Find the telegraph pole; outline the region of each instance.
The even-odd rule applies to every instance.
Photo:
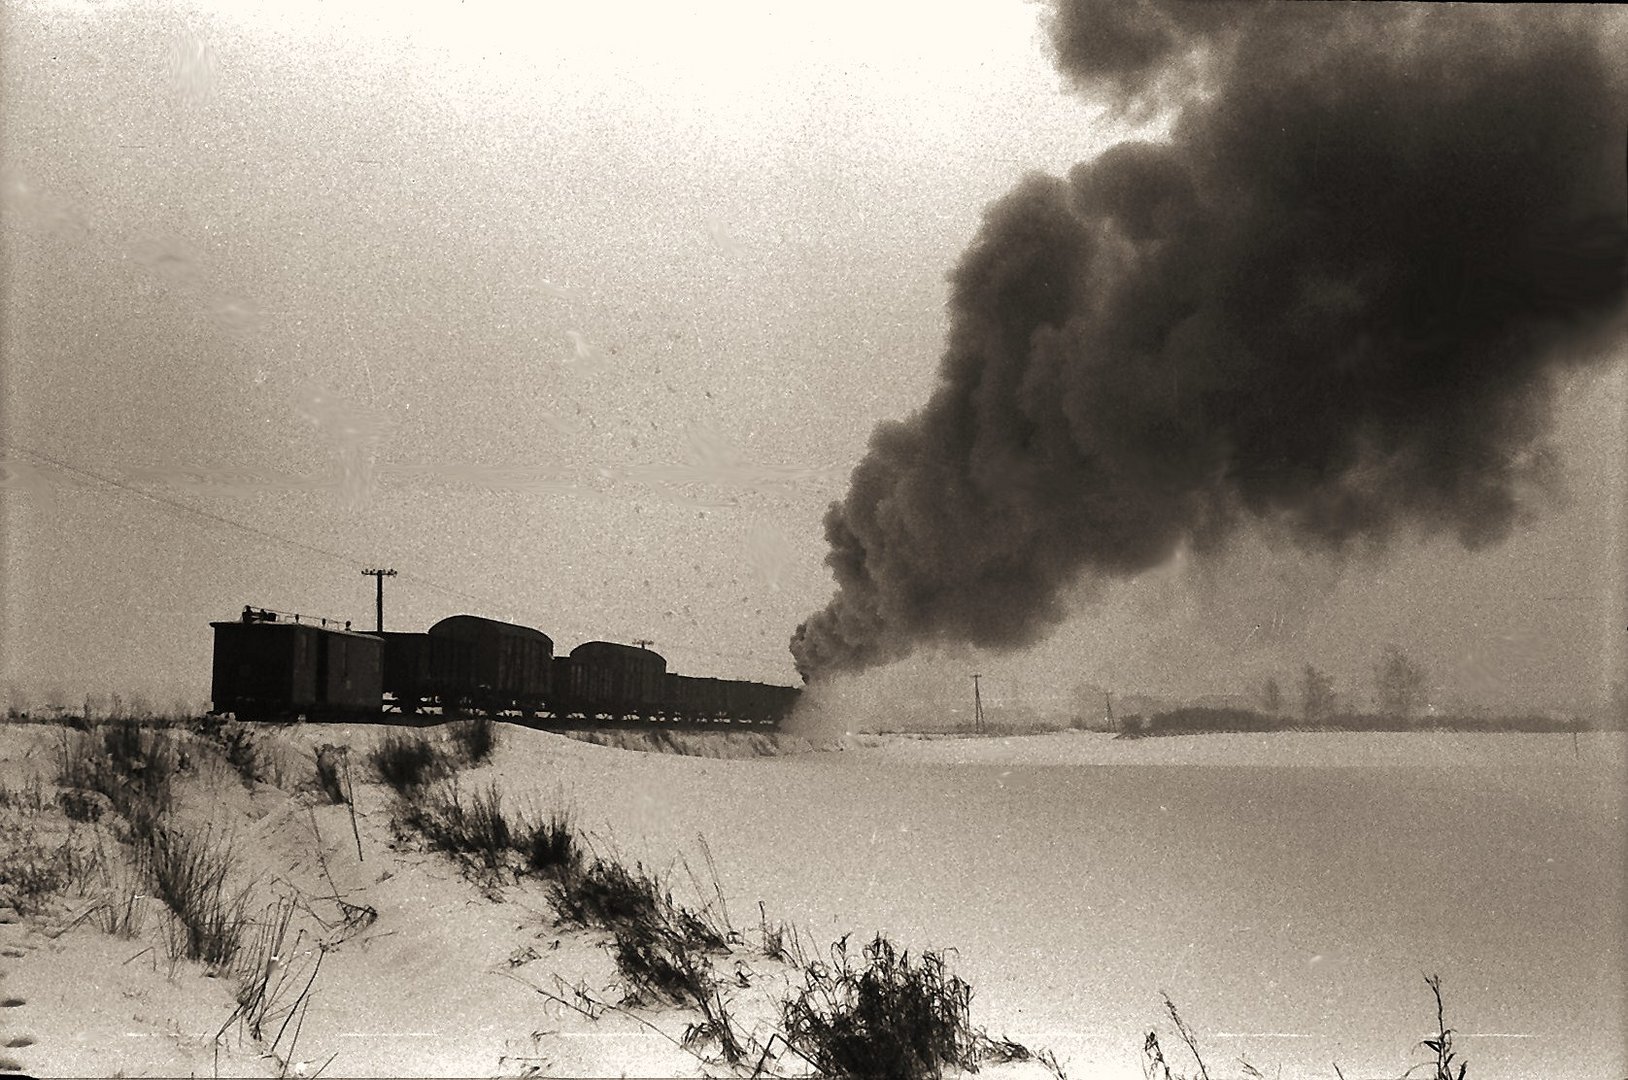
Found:
[[[397,576],[397,571],[393,569],[370,569],[362,570],[362,575],[375,577],[377,586],[376,597],[377,632],[383,634],[383,578]]]
[[[981,702],[981,695],[980,686],[981,674],[973,674],[975,705],[973,721],[975,733],[982,733],[984,726],[984,714]]]

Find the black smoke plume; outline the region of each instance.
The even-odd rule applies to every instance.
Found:
[[[930,641],[1009,649],[1036,641],[1064,615],[1063,587],[1141,572],[1185,546],[1202,555],[1248,522],[1330,550],[1445,532],[1471,548],[1504,538],[1556,470],[1545,440],[1558,369],[1598,359],[1622,328],[1625,265],[1624,78],[1596,31],[1604,11],[1309,3],[1265,6],[1148,0],[1078,0],[1055,7],[1049,25],[1058,66],[1084,91],[1129,110],[1176,109],[1167,140],[1120,144],[1061,179],[1035,174],[987,210],[982,229],[951,276],[952,325],[935,393],[914,417],[879,425],[843,499],[825,517],[837,595],[798,629],[791,646],[804,677],[889,662]]]

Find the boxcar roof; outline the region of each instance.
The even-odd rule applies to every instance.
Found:
[[[602,641],[591,641],[581,644],[571,651],[571,655],[600,656],[612,655],[625,660],[635,660],[654,665],[658,664],[665,668],[666,660],[661,655],[651,650],[619,643]]]
[[[376,642],[380,641],[379,635],[372,632],[345,629],[330,625],[325,627],[319,622],[304,621],[298,622],[288,619],[246,622],[239,620],[212,621],[209,625],[214,628],[229,627],[252,627],[257,630],[283,628],[292,628],[334,634],[347,637],[364,639]]]
[[[457,637],[484,630],[494,630],[504,635],[527,637],[543,641],[552,646],[552,639],[542,632],[533,628],[472,615],[462,614],[444,618],[430,627],[428,634]]]

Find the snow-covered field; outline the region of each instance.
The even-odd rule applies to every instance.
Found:
[[[633,849],[659,858],[708,836],[729,893],[792,914],[825,937],[878,928],[915,945],[957,949],[961,970],[978,990],[981,1020],[1020,1039],[1057,1047],[1079,1076],[1141,1076],[1138,1051],[1167,990],[1229,1068],[1241,1054],[1270,1074],[1330,1076],[1336,1058],[1348,1077],[1400,1075],[1432,1014],[1423,974],[1442,974],[1450,1015],[1479,1076],[1624,1076],[1624,782],[1628,745],[1620,734],[1571,736],[1294,734],[1122,739],[1080,732],[1005,739],[854,737],[844,752],[745,762],[677,762],[636,755],[605,762],[614,772],[588,781],[557,775],[588,823],[632,840]]]
[[[601,847],[670,872],[682,899],[701,904],[684,864],[709,883],[708,852],[737,928],[741,1014],[767,1024],[770,993],[787,975],[755,950],[760,899],[773,919],[797,922],[815,947],[881,930],[910,948],[953,949],[952,966],[974,986],[973,1022],[1057,1054],[1071,1077],[1136,1077],[1147,1030],[1175,1044],[1158,995],[1167,990],[1197,1033],[1213,1076],[1239,1074],[1238,1057],[1286,1076],[1393,1077],[1422,1058],[1412,1048],[1434,1018],[1423,975],[1437,971],[1471,1077],[1624,1076],[1624,785],[1628,740],[1618,735],[1469,735],[1269,734],[1123,740],[1073,732],[1001,740],[854,736],[841,749],[729,760],[634,752],[508,727],[494,760],[461,776],[467,792],[496,782],[512,809],[568,807]],[[369,747],[385,728],[311,726],[278,733],[288,763],[282,785],[245,786],[219,761],[202,757],[183,788],[182,816],[231,837],[260,904],[282,894],[304,897],[286,963],[308,973],[328,939],[292,1052],[286,1031],[277,1047],[291,1068],[334,1075],[701,1075],[703,1065],[675,1044],[695,1015],[653,1008],[588,1018],[543,999],[532,986],[585,985],[614,1002],[615,971],[600,933],[556,929],[544,889],[534,882],[482,890],[446,857],[392,836],[389,791],[358,776],[358,820],[300,790],[320,742]],[[155,909],[137,940],[116,939],[75,918],[95,904],[95,890],[0,926],[0,1035],[11,1064],[39,1075],[272,1074],[281,1066],[228,1021],[236,987],[185,961],[171,969]],[[54,728],[0,726],[0,780],[16,793],[38,772],[51,796]],[[55,811],[32,812],[13,803],[3,811],[49,844],[68,827]],[[377,910],[377,918],[346,937],[339,900]],[[1044,1075],[1029,1065],[984,1071],[984,1076]]]

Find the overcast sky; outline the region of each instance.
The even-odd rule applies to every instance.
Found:
[[[3,162],[3,678],[25,690],[207,697],[211,621],[251,604],[372,624],[372,564],[401,571],[386,587],[386,626],[415,631],[458,611],[526,622],[552,635],[560,652],[588,639],[651,639],[677,671],[794,683],[787,637],[832,592],[821,523],[879,420],[911,414],[931,392],[947,326],[945,277],[978,228],[983,209],[1033,170],[1059,175],[1132,133],[1065,85],[1047,57],[1036,4],[609,5],[10,3],[0,18],[0,158]],[[1446,540],[1401,544],[1384,559],[1340,567],[1245,537],[1220,565],[1173,564],[1078,602],[1078,616],[1025,655],[912,660],[908,676],[946,679],[976,662],[996,699],[1039,700],[1083,683],[1182,693],[1231,691],[1316,661],[1356,693],[1381,645],[1394,640],[1425,662],[1441,697],[1565,703],[1596,699],[1623,667],[1625,366],[1621,357],[1568,383],[1555,416],[1564,487],[1508,542],[1470,555]]]

